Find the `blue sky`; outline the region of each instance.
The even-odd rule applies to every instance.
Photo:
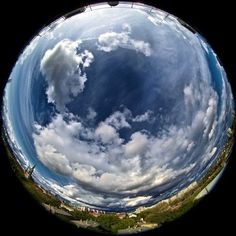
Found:
[[[60,21],[54,29],[45,28],[33,39],[20,56],[10,76],[11,81],[6,86],[4,101],[4,121],[12,144],[18,151],[18,158],[26,165],[37,163],[34,179],[43,187],[72,201],[104,209],[118,209],[123,210],[137,207],[144,204],[152,204],[172,194],[175,189],[179,190],[202,177],[217,158],[222,149],[227,138],[226,131],[232,125],[233,96],[224,69],[219,63],[213,50],[199,34],[194,34],[180,24],[175,17],[156,9],[150,13],[145,9],[122,9],[122,15],[119,8],[107,8],[94,11],[89,11]]]

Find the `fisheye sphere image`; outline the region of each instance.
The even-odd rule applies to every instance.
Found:
[[[141,232],[157,228],[167,222],[175,220],[194,206],[213,188],[225,169],[234,141],[235,119],[233,95],[223,67],[216,54],[203,36],[178,17],[148,5],[132,2],[105,2],[83,7],[63,16],[44,28],[33,38],[22,52],[12,70],[4,91],[2,115],[3,121],[3,138],[12,167],[24,186],[44,208],[65,221],[78,227],[102,233],[129,234]]]

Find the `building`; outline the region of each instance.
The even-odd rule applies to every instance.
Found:
[[[227,135],[230,139],[233,135],[233,132],[231,128],[228,128],[227,133]]]
[[[145,210],[152,208],[150,207],[146,207],[140,206],[142,207],[138,207],[135,211],[136,214],[138,214]]]
[[[60,207],[65,209],[69,211],[70,212],[74,211],[75,210],[71,207],[63,203],[61,203]]]
[[[78,209],[81,211],[86,211],[86,207],[83,206]]]
[[[92,227],[94,228],[99,226],[98,222],[97,222],[90,220],[72,220],[71,222],[77,226],[79,228],[85,228]]]
[[[91,215],[97,218],[97,217],[101,215],[98,211],[93,211],[89,213],[91,214]]]
[[[129,213],[128,216],[130,218],[136,218],[137,216],[137,215],[133,213]]]
[[[116,216],[120,219],[122,219],[126,217],[126,213],[117,213]]]

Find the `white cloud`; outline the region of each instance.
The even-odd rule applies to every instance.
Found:
[[[84,67],[89,67],[92,62],[94,61],[94,57],[92,53],[87,50],[84,50],[84,52],[80,54],[79,54],[82,58],[83,63],[82,64],[83,67],[86,68]]]
[[[140,41],[132,39],[130,41],[131,44],[137,52],[141,52],[142,53],[146,56],[151,56],[152,52],[151,48],[149,43],[142,41]]]
[[[216,148],[215,146],[209,154],[211,157],[214,155],[217,150],[217,146]]]
[[[142,130],[131,133],[129,139],[126,141],[120,137],[120,129],[126,128],[130,130],[132,122],[138,122],[147,121],[152,118],[152,111],[148,110],[144,113],[137,116],[133,117],[132,112],[126,108],[122,111],[116,111],[103,120],[95,128],[88,127],[77,117],[71,114],[64,113],[56,115],[48,126],[44,127],[36,125],[36,131],[34,135],[34,140],[37,153],[41,161],[49,168],[57,173],[69,176],[84,191],[87,189],[93,190],[88,196],[81,194],[81,190],[73,195],[73,199],[77,199],[99,205],[106,204],[113,206],[117,205],[128,206],[134,206],[142,203],[142,195],[139,194],[162,185],[163,186],[172,180],[180,178],[183,176],[190,175],[193,168],[201,163],[205,163],[215,154],[217,150],[214,145],[214,139],[209,144],[207,140],[217,125],[216,116],[216,105],[219,99],[211,86],[207,85],[205,81],[198,81],[197,85],[190,83],[183,87],[183,104],[185,108],[187,122],[180,125],[171,125],[156,136]],[[138,198],[128,200],[121,197],[115,197],[116,194],[122,195],[133,194]],[[96,111],[89,107],[87,118],[93,119],[96,115]],[[208,143],[208,149],[202,143]],[[199,154],[201,158],[195,160]],[[69,191],[68,196],[73,194]],[[151,196],[146,196],[147,200]]]
[[[40,155],[41,156],[41,160],[45,166],[50,166],[51,169],[56,172],[63,175],[68,175],[72,173],[72,169],[66,156],[60,153],[51,145],[42,146],[40,142],[40,140],[38,140],[38,146],[37,151],[39,156]]]
[[[195,143],[194,142],[190,142],[187,147],[187,152],[188,152],[194,147]]]
[[[127,109],[125,109],[124,112],[117,111],[112,114],[107,118],[106,118],[105,122],[108,124],[112,125],[113,126],[117,129],[126,128],[131,128],[131,127],[127,120],[130,118],[131,114],[131,112]]]
[[[193,112],[192,111],[194,104],[195,98],[192,86],[190,85],[187,86],[186,85],[183,91],[184,92],[185,104],[188,109],[189,112]]]
[[[88,113],[86,117],[87,119],[92,120],[97,116],[97,113],[93,108],[89,107],[88,109]]]
[[[208,107],[206,111],[205,117],[203,121],[205,125],[204,135],[207,135],[208,133],[209,140],[212,137],[217,123],[217,121],[215,120],[217,108],[217,100],[211,97],[208,103]]]
[[[124,117],[117,110],[94,128],[85,127],[78,118],[71,114],[67,115],[57,114],[49,125],[45,127],[38,125],[35,126],[35,132],[33,136],[36,150],[40,160],[49,168],[57,173],[69,176],[82,186],[86,186],[90,189],[94,189],[95,196],[97,191],[111,194],[115,193],[124,194],[136,194],[142,191],[146,191],[163,184],[183,174],[188,172],[192,169],[188,167],[175,168],[176,164],[184,163],[185,155],[176,163],[172,165],[172,161],[183,153],[183,151],[192,145],[191,134],[199,131],[193,128],[185,129],[174,127],[170,128],[166,133],[159,137],[151,136],[138,130],[130,135],[130,140],[126,142],[120,136],[118,131],[122,126],[123,122],[117,123],[117,117]],[[126,110],[127,114],[132,118],[132,114]],[[83,140],[79,139],[80,136],[83,136]],[[192,127],[198,127],[193,124]]]
[[[120,137],[120,129],[132,129],[132,122],[141,122],[153,120],[153,112],[148,110],[142,114],[133,117],[132,112],[126,108],[122,111],[115,111],[94,127],[89,127],[80,118],[66,112],[55,115],[50,124],[45,127],[35,125],[34,141],[37,153],[43,164],[56,173],[67,176],[74,181],[74,187],[63,187],[65,193],[73,199],[79,199],[88,203],[102,205],[109,205],[136,206],[152,197],[148,195],[144,200],[142,193],[166,184],[175,179],[182,178],[181,176],[190,175],[193,168],[201,163],[205,163],[214,156],[216,152],[214,135],[218,122],[216,118],[216,113],[218,101],[218,97],[207,79],[194,82],[190,82],[183,87],[183,108],[182,112],[186,123],[170,125],[156,135],[148,133],[144,130],[134,130],[126,140]],[[79,54],[75,54],[75,42],[66,42],[62,41],[44,56],[42,61],[46,66],[49,88],[60,90],[55,81],[51,79],[55,68],[49,58],[64,55],[62,65],[65,65],[65,70],[72,71],[80,65],[79,69],[84,69],[92,63],[93,57],[89,51],[85,51]],[[126,31],[119,33],[111,32],[101,37],[103,44],[99,50],[115,50],[122,45],[129,47],[135,44],[130,37],[131,29],[125,26]],[[72,96],[76,96],[84,88],[84,83],[78,83],[78,87],[65,86],[67,90],[62,90],[61,94],[63,101],[54,99],[55,105],[64,108]],[[208,70],[203,66],[195,73],[201,73],[204,78],[210,78]],[[98,115],[92,108],[88,108],[87,119],[92,120]],[[135,195],[135,198],[117,197],[117,193],[120,196]],[[67,55],[74,58],[71,63],[70,59],[66,59]],[[79,75],[87,77],[80,70]],[[208,143],[207,149],[203,143]],[[202,157],[196,160],[196,156]],[[87,189],[90,189],[89,195]]]
[[[29,57],[34,51],[38,44],[40,37],[41,36],[36,36],[27,46],[21,55],[19,60],[20,64],[23,64],[28,57],[29,59]]]
[[[145,114],[138,115],[131,120],[134,122],[139,122],[150,121],[151,117],[153,114],[153,112],[149,110],[144,113]]]
[[[48,101],[55,104],[57,110],[61,111],[65,110],[66,104],[70,102],[72,98],[76,96],[83,91],[87,77],[84,69],[90,66],[94,59],[93,54],[87,50],[82,51],[84,52],[77,53],[77,50],[82,41],[72,41],[68,39],[65,39],[56,44],[52,49],[47,50],[43,57],[41,61],[40,68],[41,71],[47,81],[48,85],[47,93]]]
[[[205,39],[201,39],[201,38],[198,34],[199,39],[200,37],[200,42],[202,46],[207,53],[209,53],[208,44],[203,40]]]
[[[214,147],[210,146],[208,147],[207,147],[206,151],[202,159],[202,163],[204,164],[210,160],[211,160],[211,158],[215,155],[217,150],[218,150],[218,148],[213,146]]]
[[[126,23],[122,25],[122,29],[127,32],[131,33],[132,29],[130,25]]]
[[[121,45],[125,45],[128,44],[129,38],[129,36],[127,32],[121,33],[112,32],[108,32],[100,35],[98,39],[98,48],[103,51],[108,52],[110,52],[118,49]]]
[[[106,52],[110,52],[118,49],[119,47],[124,48],[128,48],[144,54],[146,56],[150,56],[152,53],[152,51],[149,43],[141,40],[137,40],[132,38],[131,35],[131,26],[127,24],[123,24],[123,31],[119,33],[113,31],[104,33],[99,36],[98,39],[98,49]]]
[[[124,201],[127,202],[126,206],[130,207],[138,205],[142,205],[148,202],[151,198],[151,196],[137,196],[139,197],[131,198],[124,198]]]
[[[140,155],[140,156],[144,154],[147,148],[148,142],[148,138],[146,134],[142,134],[141,132],[136,132],[131,135],[131,139],[128,143],[124,145],[125,151],[125,155],[129,157],[134,157],[132,156]]]
[[[113,128],[113,127],[109,125],[104,122],[101,122],[95,131],[95,134],[99,137],[100,137],[103,143],[107,143],[111,142],[115,140],[117,140],[118,136],[118,134],[116,132],[115,128]]]

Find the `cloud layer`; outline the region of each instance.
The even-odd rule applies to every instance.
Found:
[[[65,39],[56,44],[52,49],[47,50],[41,61],[40,68],[41,72],[45,77],[48,83],[47,95],[48,97],[48,102],[57,104],[56,105],[57,110],[62,111],[65,109],[65,105],[71,101],[73,97],[75,97],[83,91],[87,77],[86,78],[85,68],[90,66],[94,59],[93,54],[87,50],[79,53],[77,52],[82,41],[72,41],[68,39]]]
[[[217,148],[211,144],[204,151],[205,145],[215,131],[214,119],[216,110],[217,95],[210,86],[201,97],[199,96],[200,88],[196,88],[196,92],[189,93],[191,85],[187,85],[183,90],[187,113],[189,113],[188,109],[195,106],[204,99],[205,102],[201,103],[201,109],[196,112],[190,124],[185,125],[178,127],[174,125],[170,126],[167,130],[156,136],[150,135],[149,130],[143,130],[137,131],[131,134],[129,139],[126,143],[120,136],[119,130],[124,129],[130,129],[132,126],[132,122],[140,122],[146,120],[152,112],[148,111],[133,118],[132,112],[126,108],[123,112],[116,111],[93,128],[84,125],[80,118],[71,114],[56,114],[49,125],[45,127],[38,125],[35,126],[36,130],[34,136],[35,145],[37,153],[41,161],[50,169],[60,174],[72,177],[77,184],[81,184],[86,189],[94,189],[95,191],[110,195],[122,194],[127,195],[135,195],[152,189],[170,182],[180,176],[189,174],[194,167],[207,159],[210,159],[214,154]],[[207,154],[206,155],[196,159],[199,151]],[[204,141],[200,147],[196,147]],[[199,87],[204,87],[200,83]]]
[[[191,40],[192,52],[185,52],[199,61],[199,65],[192,69],[193,79],[183,84],[180,101],[183,122],[168,123],[168,119],[175,115],[171,112],[164,118],[167,125],[154,135],[145,125],[133,130],[134,124],[157,124],[158,120],[153,110],[147,109],[144,113],[135,115],[128,107],[118,108],[94,125],[92,125],[100,111],[89,106],[85,119],[68,111],[66,105],[84,91],[87,78],[85,70],[94,60],[94,54],[87,50],[81,52],[82,41],[62,40],[46,52],[42,59],[40,68],[48,83],[47,95],[49,102],[54,103],[58,111],[52,118],[49,124],[45,126],[36,123],[33,138],[37,154],[42,163],[53,172],[72,179],[70,191],[75,199],[80,198],[82,189],[93,197],[82,200],[88,204],[95,204],[101,207],[108,198],[115,207],[116,198],[121,206],[134,206],[150,199],[152,195],[144,197],[145,193],[151,192],[155,189],[164,188],[174,181],[180,184],[186,177],[194,179],[197,172],[193,169],[199,169],[205,163],[211,160],[217,150],[215,138],[217,126],[219,122],[217,115],[217,105],[220,98],[211,85],[211,75],[203,52],[198,40],[186,30],[184,38]],[[106,53],[111,53],[119,48],[132,49],[149,57],[152,56],[152,49],[149,43],[132,38],[132,27],[128,24],[123,24],[121,33],[110,31],[99,35],[97,41],[97,49]],[[122,132],[128,132],[128,137],[124,138]],[[174,28],[180,31],[181,27],[174,24]],[[189,65],[195,61],[191,59]]]
[[[115,51],[116,50],[120,47],[121,48],[128,48],[136,51],[145,55],[146,56],[150,56],[152,52],[151,48],[150,43],[139,40],[133,39],[131,36],[131,29],[130,25],[124,23],[123,27],[123,31],[119,33],[113,31],[104,33],[99,36],[98,39],[98,49],[107,52]]]
[[[190,148],[192,141],[188,136],[192,136],[196,131],[190,128],[185,130],[173,127],[169,130],[169,134],[165,133],[162,137],[158,138],[150,136],[143,131],[136,132],[131,135],[129,141],[125,144],[123,139],[119,137],[118,128],[108,123],[115,116],[115,112],[106,120],[102,122],[94,129],[83,126],[79,119],[70,114],[70,121],[65,121],[69,119],[60,114],[56,115],[52,121],[47,127],[42,127],[36,124],[36,132],[34,135],[35,145],[39,158],[46,166],[60,174],[71,176],[79,183],[84,185],[88,189],[96,189],[103,192],[111,194],[136,194],[142,191],[146,191],[165,183],[191,170],[195,164],[185,168],[173,169],[170,164],[179,155],[188,147]],[[200,122],[205,117],[201,116],[194,122],[193,126],[199,127],[196,123]],[[83,137],[83,140],[76,138],[77,137]],[[164,155],[164,158],[159,158]]]

